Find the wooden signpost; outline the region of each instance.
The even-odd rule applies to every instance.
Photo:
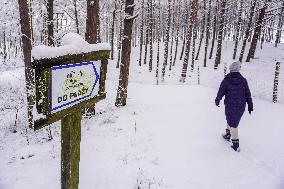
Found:
[[[42,117],[34,121],[34,129],[37,130],[49,125],[57,121],[61,120],[61,189],[77,189],[79,184],[80,143],[81,139],[81,122],[83,111],[83,109],[92,107],[96,103],[106,97],[105,84],[107,69],[107,65],[110,53],[109,49],[85,53],[68,55],[52,58],[34,59],[33,64],[33,68],[35,69],[36,85],[36,105],[37,113]]]

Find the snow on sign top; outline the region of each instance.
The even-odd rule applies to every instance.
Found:
[[[90,52],[104,50],[111,50],[110,44],[106,43],[90,44],[83,39],[79,34],[75,33],[69,33],[64,35],[61,42],[62,46],[57,47],[53,47],[44,45],[41,45],[33,47],[32,52],[32,58],[36,60],[48,58],[53,58],[66,55],[75,54],[87,53]]]

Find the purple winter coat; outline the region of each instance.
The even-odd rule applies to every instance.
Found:
[[[224,95],[225,97],[224,103],[225,105],[225,110],[226,118],[227,122],[230,127],[237,128],[244,112],[245,111],[246,103],[248,104],[248,110],[251,111],[253,110],[253,104],[250,91],[248,85],[247,80],[238,72],[230,72],[225,78],[222,82],[219,89],[215,102],[218,106]]]

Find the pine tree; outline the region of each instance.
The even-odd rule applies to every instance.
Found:
[[[139,61],[139,66],[143,65],[142,64],[142,55],[143,47],[144,31],[144,0],[142,0],[141,10],[142,12],[141,16],[141,20],[140,35],[140,46]]]
[[[220,17],[220,21],[218,31],[219,29],[218,34],[218,40],[216,56],[215,60],[214,69],[217,69],[219,64],[220,64],[221,60],[222,46],[223,37],[223,33],[225,18],[226,8],[226,4],[227,0],[221,0],[221,4]]]
[[[204,63],[204,67],[208,66],[207,65],[207,55],[208,47],[210,32],[210,25],[211,9],[211,4],[212,0],[209,0],[208,10],[207,17],[206,32],[205,48]]]
[[[151,72],[153,68],[152,69],[153,59],[153,3],[152,1],[154,0],[149,0],[149,13],[150,11],[149,17],[150,15],[149,22],[149,32],[150,46],[150,50],[149,65],[149,72]]]
[[[237,49],[239,40],[240,30],[242,18],[241,18],[243,10],[243,0],[240,0],[240,2],[238,16],[237,32],[236,34],[235,45],[234,49],[233,58],[234,60],[236,57]]]
[[[281,35],[284,19],[284,0],[282,0],[282,6],[281,10],[278,15],[278,23],[276,37],[275,43],[275,47],[277,47],[277,46],[280,42]]]
[[[164,55],[164,59],[162,71],[162,81],[164,81],[165,72],[168,61],[168,51],[169,45],[170,33],[171,17],[171,0],[168,0],[168,15],[167,22],[166,37],[165,46]]]
[[[189,27],[187,33],[187,40],[185,52],[185,56],[184,58],[182,70],[180,82],[185,82],[188,66],[188,62],[190,50],[192,34],[193,29],[195,24],[196,24],[197,14],[198,4],[198,0],[193,0],[191,6],[191,10],[190,23],[188,27]]]
[[[257,0],[252,0],[252,8],[251,6],[249,21],[245,32],[245,36],[243,42],[242,48],[240,54],[239,61],[242,62],[244,54],[247,41],[249,37],[249,34],[251,29],[252,21],[254,14]]]
[[[215,12],[214,17],[213,32],[212,37],[211,48],[210,52],[209,59],[212,59],[214,47],[215,46],[215,42],[217,27],[217,21],[218,5],[218,0],[216,0],[215,5]]]
[[[54,0],[49,0],[47,1],[48,3],[47,8],[48,18],[47,16],[48,20],[47,19],[48,26],[47,24],[48,32],[48,45],[50,46],[54,46],[54,29],[53,14],[54,4],[53,6]]]
[[[197,53],[195,60],[198,60],[201,47],[204,36],[205,29],[206,15],[206,0],[203,0],[203,11],[204,9],[203,15],[201,27],[200,38],[200,40]]]
[[[31,58],[31,51],[32,47],[31,36],[31,29],[29,13],[29,8],[27,0],[18,0],[20,17],[20,21],[21,31],[22,35],[21,36],[23,48],[24,61],[25,65],[25,73],[26,83],[27,103],[28,119],[29,127],[32,128],[33,126],[33,107],[35,103],[34,100],[35,102],[34,85],[35,87],[34,72],[32,67]]]
[[[256,27],[255,28],[254,33],[251,44],[248,55],[246,61],[246,62],[250,62],[250,59],[253,58],[254,58],[255,53],[258,40],[260,36],[261,32],[261,30],[263,22],[265,15],[266,9],[268,8],[268,4],[270,0],[265,0],[265,5],[261,8],[260,13],[258,18]]]
[[[131,47],[132,34],[133,20],[138,16],[133,16],[135,7],[134,0],[125,0],[125,12],[124,25],[124,29],[123,33],[124,35],[122,43],[122,58],[120,68],[119,84],[117,92],[116,103],[115,101],[115,106],[126,106],[127,96],[128,79],[129,75],[129,67],[130,63]]]

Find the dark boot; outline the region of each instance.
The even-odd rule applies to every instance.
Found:
[[[230,141],[231,136],[230,131],[229,129],[226,129],[226,133],[224,134],[222,134],[222,136],[225,140]]]
[[[232,144],[231,149],[232,147],[235,151],[240,152],[239,143],[239,139],[232,139]]]

